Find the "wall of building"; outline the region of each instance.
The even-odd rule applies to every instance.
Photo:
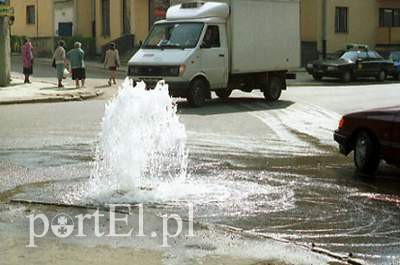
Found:
[[[53,28],[54,22],[54,9],[53,0],[11,0],[10,4],[15,10],[15,22],[11,29],[13,35],[25,36],[32,37],[45,37],[52,36],[54,32]],[[36,13],[35,18],[36,19],[35,24],[26,24],[26,7],[29,5],[34,5]]]
[[[309,42],[317,41],[318,37],[318,33],[320,29],[321,19],[321,6],[320,1],[312,0],[302,0],[300,9],[301,29],[301,40]]]
[[[378,44],[400,44],[400,28],[383,28],[379,27],[379,8],[387,7],[390,8],[400,8],[400,1],[396,0],[327,0],[327,49],[328,53],[332,53],[344,48],[347,43],[359,43],[366,44],[373,48]],[[302,0],[301,5],[301,38],[303,42],[317,42],[318,51],[322,52],[322,0]],[[335,33],[335,17],[336,7],[348,7],[348,33]]]
[[[132,11],[131,9],[131,14],[133,14],[133,18],[131,20],[131,28],[133,31],[135,35],[135,42],[137,43],[140,41],[144,41],[149,31],[149,8],[148,1],[138,0],[133,0],[133,4],[131,5]]]
[[[84,37],[96,37],[93,34],[92,25],[95,19],[95,1],[97,0],[75,0],[75,6],[74,4],[75,12],[75,22],[76,26],[75,30],[75,35],[78,35]]]
[[[331,53],[344,48],[347,43],[361,43],[369,45],[370,47],[374,47],[376,43],[376,34],[378,27],[378,19],[379,11],[376,5],[376,0],[337,0],[333,1],[328,1],[327,10],[328,10],[327,37],[327,50]],[[348,33],[335,33],[335,17],[336,7],[348,7]]]

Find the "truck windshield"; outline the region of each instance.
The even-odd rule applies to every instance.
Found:
[[[203,29],[204,23],[164,23],[162,24],[156,24],[147,38],[144,43],[143,48],[156,49],[179,49],[192,48],[196,47]]]

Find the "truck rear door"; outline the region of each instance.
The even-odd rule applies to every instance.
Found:
[[[225,87],[227,83],[228,50],[227,47],[225,29],[224,25],[208,25],[204,36],[202,42],[201,47],[201,51],[202,69],[207,76],[209,82],[212,89]]]

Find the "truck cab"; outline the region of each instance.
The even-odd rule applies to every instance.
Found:
[[[173,6],[168,9],[165,20],[156,22],[139,50],[129,61],[129,77],[136,81],[144,81],[151,90],[159,80],[165,80],[169,87],[170,94],[175,97],[186,98],[192,106],[198,107],[203,105],[207,99],[211,98],[211,91],[215,91],[217,95],[222,98],[229,97],[233,89],[239,89],[250,92],[254,89],[261,89],[266,94],[266,98],[272,100],[278,100],[281,94],[281,90],[286,89],[285,76],[287,70],[280,70],[269,72],[265,70],[240,72],[236,68],[236,74],[233,68],[232,62],[234,54],[232,53],[231,18],[231,9],[229,3],[219,2],[192,2]]]

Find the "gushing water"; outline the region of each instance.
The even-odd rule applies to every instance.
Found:
[[[90,189],[96,193],[123,192],[135,190],[153,190],[161,183],[178,182],[184,181],[186,176],[187,158],[185,147],[186,143],[186,131],[184,125],[178,120],[176,105],[168,93],[168,86],[160,81],[154,90],[146,91],[146,86],[143,82],[133,86],[128,78],[123,83],[117,96],[106,105],[105,113],[102,123],[102,129],[100,137],[100,142],[97,147],[95,165],[91,178]]]

